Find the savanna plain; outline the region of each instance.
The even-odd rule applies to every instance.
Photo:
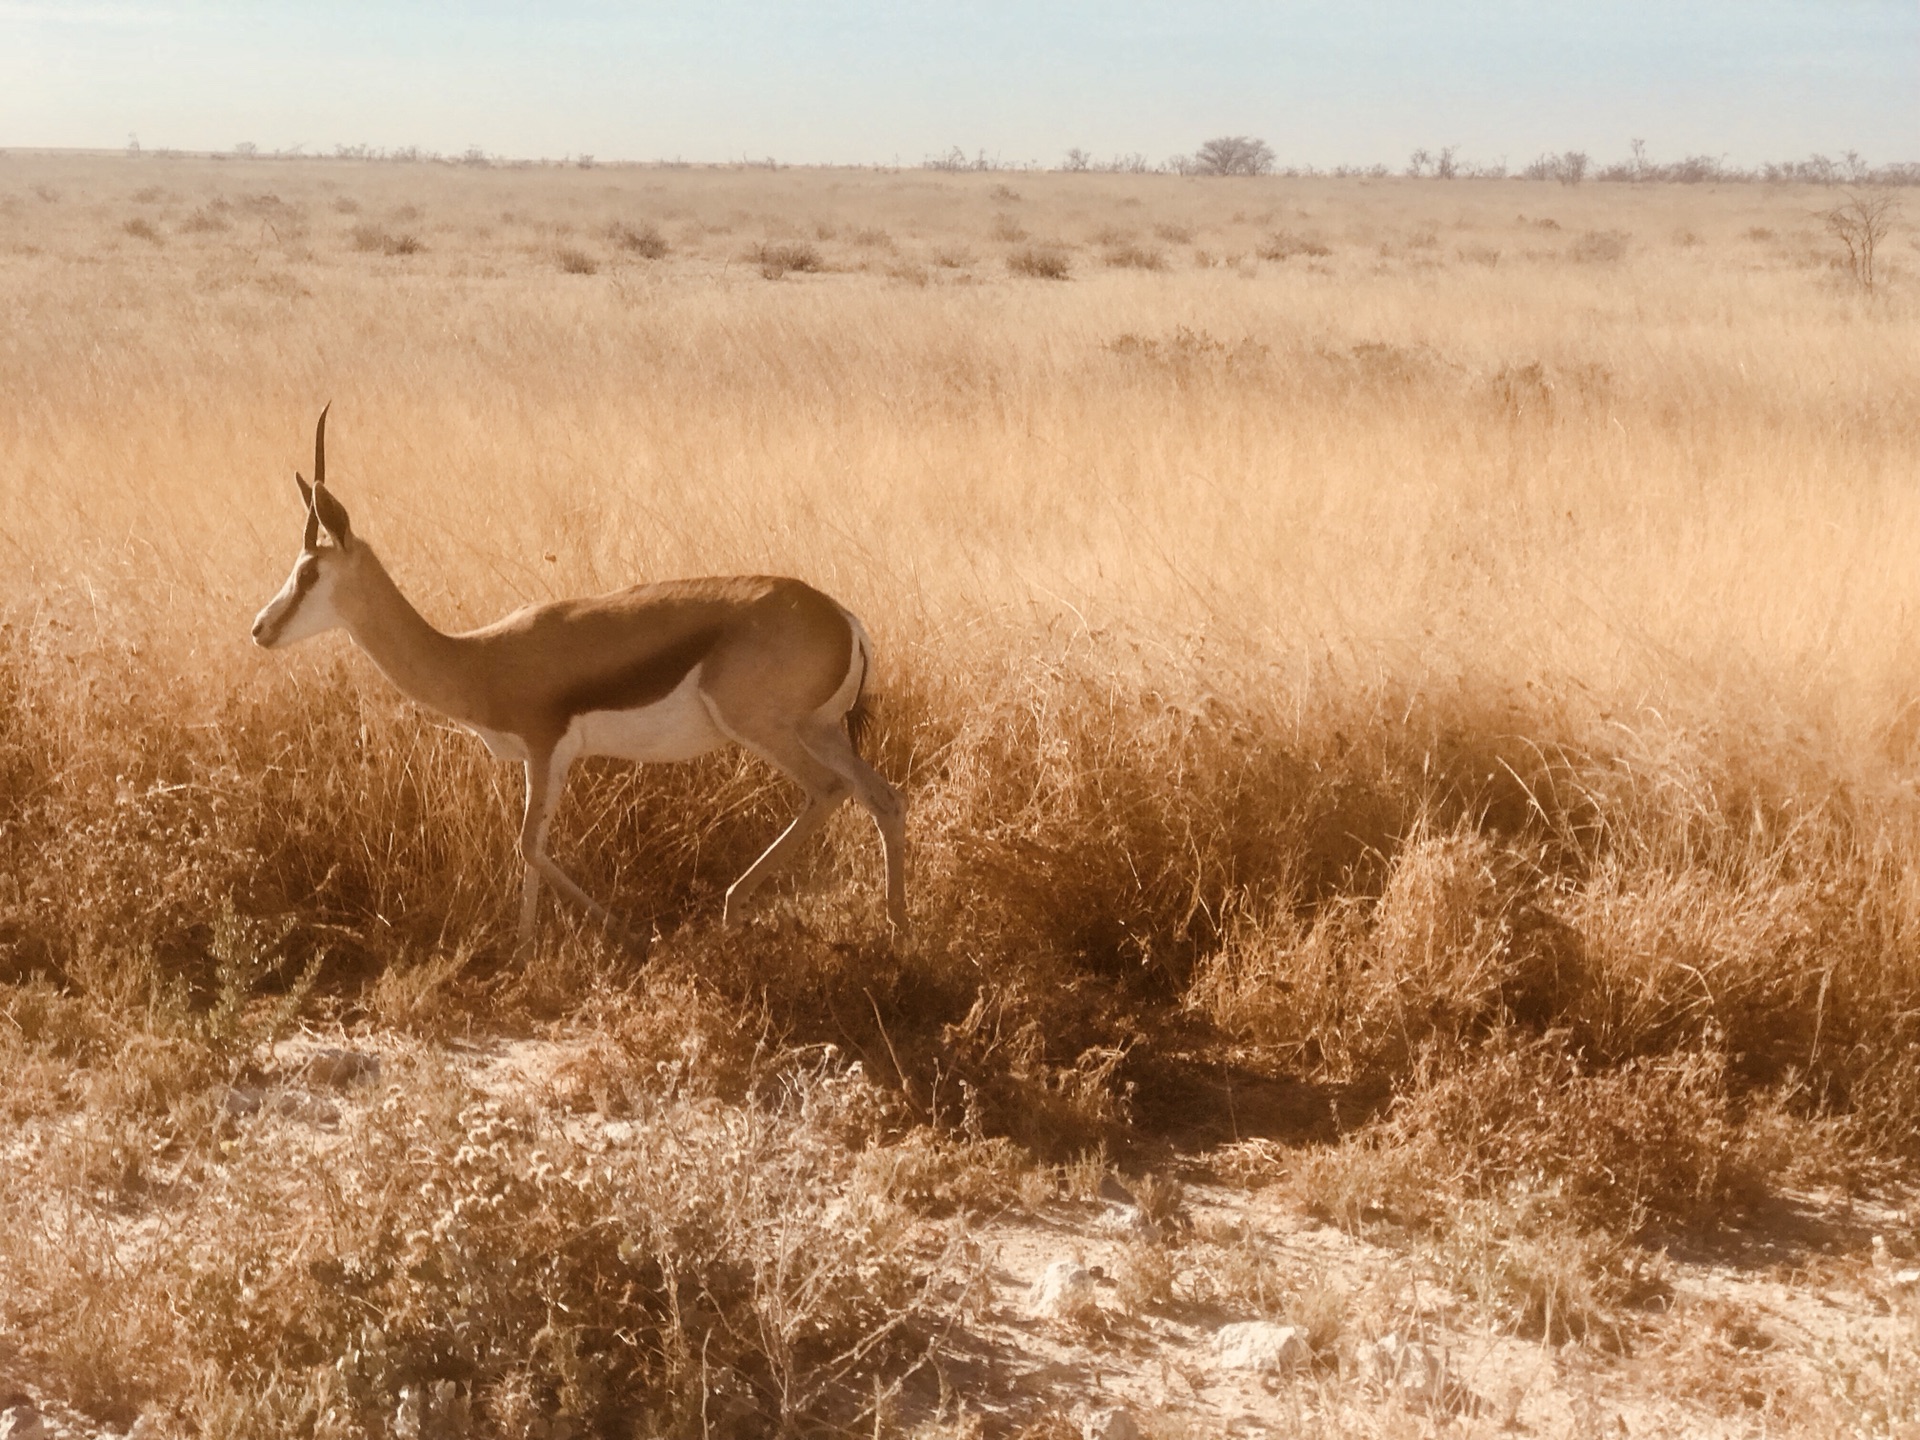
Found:
[[[346,1437],[1323,1435],[1920,1434],[1920,407],[1918,215],[1896,216],[1871,292],[1840,267],[1819,187],[399,164],[0,154],[0,1403],[16,1433]],[[329,484],[427,618],[464,629],[525,603],[687,574],[791,573],[859,613],[879,654],[867,751],[909,802],[911,934],[888,932],[872,825],[847,809],[747,925],[719,926],[721,893],[799,807],[791,785],[737,752],[675,767],[578,766],[552,850],[641,939],[620,944],[563,909],[515,956],[519,773],[396,693],[338,633],[266,654],[247,631],[297,553],[314,416],[330,400]]]

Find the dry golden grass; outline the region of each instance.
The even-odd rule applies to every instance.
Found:
[[[0,1366],[54,1382],[110,1418],[152,1407],[221,1434],[359,1433],[400,1407],[472,1406],[493,1434],[540,1434],[529,1415],[604,1428],[623,1405],[698,1434],[700,1397],[727,1396],[735,1434],[769,1422],[873,1427],[876,1398],[962,1307],[887,1268],[907,1217],[1030,1202],[1054,1163],[1109,1143],[1118,1155],[1221,1131],[1183,1097],[1210,1075],[1294,1076],[1371,1125],[1303,1167],[1309,1201],[1355,1225],[1399,1225],[1522,1330],[1556,1337],[1616,1332],[1646,1245],[1755,1215],[1779,1184],[1809,1176],[1843,1184],[1911,1163],[1920,1126],[1920,428],[1912,215],[1889,244],[1893,280],[1869,298],[1833,267],[1815,190],[1511,183],[472,168],[0,155],[0,1057],[12,1168],[3,1203]],[[909,795],[917,935],[911,947],[883,940],[872,835],[840,821],[762,923],[715,929],[720,894],[793,804],[782,785],[737,757],[644,771],[589,765],[577,773],[555,852],[657,941],[644,969],[563,923],[525,966],[508,963],[517,780],[469,739],[400,702],[339,637],[262,655],[248,644],[298,545],[289,474],[323,400],[333,402],[333,484],[429,618],[449,627],[643,577],[768,570],[804,576],[860,612],[879,645],[879,761]],[[532,1111],[501,1119],[505,1210],[459,1262],[489,1274],[539,1252],[570,1257],[538,1282],[472,1283],[402,1262],[412,1233],[455,1211],[417,1186],[376,1218],[337,1213],[342,1196],[390,1182],[382,1145],[448,1186],[477,1104],[444,1044],[551,1030],[598,1058],[567,1082],[605,1113],[646,1113],[745,1186],[687,1254],[717,1256],[715,1236],[761,1235],[757,1175],[785,1136],[819,1205],[778,1245],[732,1238],[751,1274],[688,1260],[700,1315],[677,1310],[662,1258],[698,1193],[659,1154],[625,1151],[606,1174],[553,1159],[558,1189],[512,1189],[566,1142]],[[290,1026],[389,1038],[404,1114],[355,1117],[331,1176],[285,1166],[221,1109],[274,1067],[270,1042]],[[805,1116],[841,1072],[817,1065],[821,1045],[880,1082],[845,1155]],[[171,1216],[131,1277],[109,1282],[122,1241],[76,1240],[133,1212]],[[183,1318],[209,1287],[252,1288],[239,1331]],[[326,1266],[374,1266],[347,1288],[391,1322],[380,1359]],[[1140,1305],[1170,1292],[1170,1270],[1144,1249],[1130,1273]],[[591,1217],[669,1237],[643,1266]],[[867,1206],[871,1227],[822,1250],[833,1204]],[[781,1265],[808,1246],[826,1268],[797,1291]]]

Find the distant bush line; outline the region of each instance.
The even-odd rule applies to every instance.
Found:
[[[1630,183],[1747,183],[1882,186],[1920,186],[1920,159],[1872,164],[1850,149],[1836,158],[1822,153],[1742,167],[1721,156],[1698,154],[1663,162],[1648,158],[1643,141],[1633,140],[1628,158],[1602,163],[1582,151],[1543,152],[1521,166],[1504,159],[1482,163],[1459,157],[1457,146],[1414,150],[1399,171],[1384,163],[1334,165],[1282,164],[1266,141],[1246,135],[1209,139],[1194,152],[1154,161],[1138,151],[1101,158],[1080,147],[1071,148],[1057,163],[1007,159],[980,149],[971,154],[957,146],[923,159],[918,168],[951,172],[1040,171],[1195,175],[1271,175],[1286,178],[1386,178],[1397,173],[1413,178]],[[324,152],[298,147],[269,151],[243,141],[226,151],[210,152],[212,159],[343,160],[513,168],[622,166],[636,168],[780,169],[788,166],[772,158],[698,165],[682,160],[606,161],[587,154],[535,159],[489,154],[475,146],[454,155],[414,146],[337,145]],[[186,152],[128,147],[130,157],[173,159]],[[896,163],[846,167],[885,170],[909,169]]]

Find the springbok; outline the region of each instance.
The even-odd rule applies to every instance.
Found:
[[[715,577],[644,584],[602,596],[528,606],[477,630],[451,635],[432,627],[405,598],[325,482],[325,408],[316,426],[313,483],[294,475],[307,512],[302,549],[282,590],[259,612],[251,631],[256,644],[275,649],[340,626],[402,693],[478,735],[497,758],[525,763],[526,803],[519,844],[525,867],[519,922],[519,948],[531,947],[542,879],[609,928],[619,928],[610,915],[547,855],[548,828],[573,760],[590,754],[646,761],[685,761],[733,741],[803,786],[809,800],[798,817],[727,891],[722,922],[737,920],[754,893],[851,795],[874,816],[885,851],[888,919],[905,930],[904,805],[898,793],[858,752],[856,744],[873,650],[860,620],[833,600],[796,579],[758,576]]]

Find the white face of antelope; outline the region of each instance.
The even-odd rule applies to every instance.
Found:
[[[283,587],[259,613],[251,630],[255,643],[269,649],[290,645],[345,623],[335,605],[335,589],[341,573],[341,554],[336,547],[303,549]]]
[[[355,544],[346,510],[325,488],[324,435],[326,416],[324,409],[315,432],[315,480],[311,487],[297,473],[295,477],[307,514],[302,550],[283,588],[258,614],[251,631],[255,643],[265,648],[281,648],[345,623],[336,600],[355,558]],[[332,543],[324,546],[319,542],[323,530]]]

